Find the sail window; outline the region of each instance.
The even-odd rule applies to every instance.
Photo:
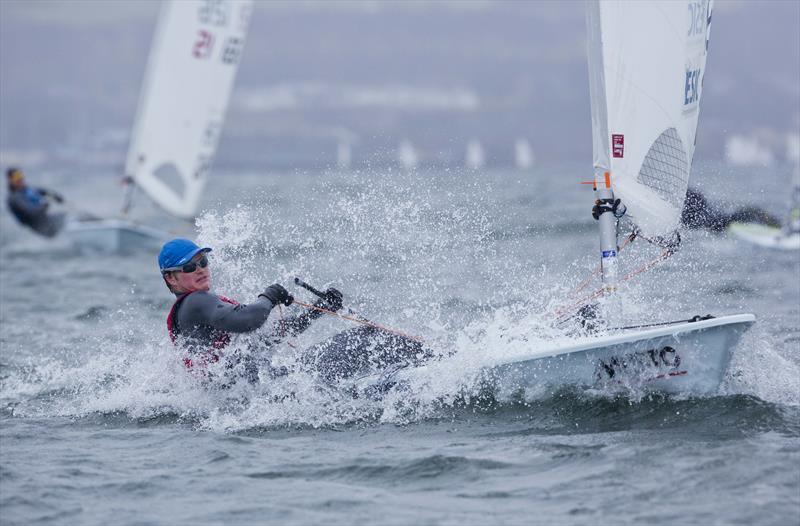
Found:
[[[668,128],[653,143],[644,159],[643,163],[637,178],[638,182],[650,188],[672,205],[681,208],[688,187],[689,169],[687,155],[677,131],[675,128]]]
[[[160,165],[153,173],[156,178],[160,180],[178,196],[183,196],[185,191],[185,183],[180,173],[174,163],[168,162]]]

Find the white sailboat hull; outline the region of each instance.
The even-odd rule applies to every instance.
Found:
[[[96,219],[98,220],[75,221],[68,222],[63,233],[78,250],[91,252],[114,253],[127,253],[145,250],[154,251],[159,249],[161,245],[171,237],[169,233],[130,221],[118,219]]]
[[[800,250],[800,233],[796,233],[788,234],[779,228],[758,224],[733,222],[729,225],[728,231],[731,235],[748,242],[762,247],[786,250]]]
[[[755,315],[742,314],[643,330],[632,330],[587,339],[575,344],[557,348],[532,351],[529,355],[487,367],[487,375],[496,386],[504,391],[567,385],[607,388],[642,388],[648,391],[700,395],[711,395],[717,392],[730,362],[732,354],[741,336],[755,321]]]

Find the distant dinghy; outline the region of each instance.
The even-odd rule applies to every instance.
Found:
[[[535,165],[535,158],[533,150],[527,139],[522,138],[518,138],[515,142],[514,146],[515,160],[516,167],[521,170],[529,170]]]
[[[465,158],[465,167],[472,170],[477,170],[483,168],[485,164],[485,155],[484,150],[481,144],[478,140],[471,140],[467,146]]]
[[[197,212],[204,187],[214,159],[237,70],[243,52],[253,0],[167,0],[162,5],[146,70],[125,167],[126,178],[130,183],[124,211],[128,208],[133,187],[141,188],[156,204],[175,217],[192,220]],[[77,246],[117,252],[135,240],[138,244],[160,245],[169,234],[120,218],[73,222],[66,230]]]
[[[773,249],[788,250],[800,250],[800,161],[795,166],[793,181],[793,189],[791,195],[791,201],[786,215],[780,228],[756,223],[733,222],[728,227],[728,233],[737,238],[761,247]]]
[[[419,157],[412,143],[408,140],[403,140],[398,147],[397,156],[402,167],[407,170],[413,170],[417,168],[419,161]]]

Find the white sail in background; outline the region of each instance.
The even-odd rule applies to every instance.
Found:
[[[467,146],[465,158],[465,166],[470,169],[476,170],[482,168],[485,163],[485,157],[484,150],[481,144],[478,140],[471,140]]]
[[[345,170],[350,168],[352,160],[352,151],[350,141],[344,138],[340,138],[337,144],[337,166],[341,169]]]
[[[235,76],[243,50],[252,6],[252,0],[166,0],[162,6],[149,58],[126,164],[126,173],[160,206],[170,213],[183,218],[191,218],[195,215],[207,175],[214,158]]]
[[[405,139],[399,145],[397,153],[400,164],[407,170],[412,170],[416,168],[419,161],[419,157],[414,147],[409,140]]]
[[[711,0],[651,0],[645,1],[589,0],[587,16],[594,155],[595,169],[610,172],[613,193],[627,206],[628,214],[644,232],[652,235],[665,234],[676,228],[685,197],[694,150],[700,100],[705,69],[712,8]]]
[[[532,149],[527,139],[519,138],[515,141],[515,162],[518,169],[529,169],[534,165],[535,157]]]

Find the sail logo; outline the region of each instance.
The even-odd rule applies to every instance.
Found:
[[[601,359],[597,361],[595,371],[595,379],[601,382],[609,380],[620,380],[624,378],[632,379],[637,378],[647,381],[665,377],[677,376],[687,374],[686,370],[680,369],[681,357],[676,349],[670,346],[666,346],[662,348],[630,353],[619,356],[613,356],[607,359]]]
[[[612,154],[614,158],[624,158],[624,134],[612,134]]]
[[[200,23],[213,25],[218,27],[227,25],[229,18],[230,3],[222,0],[205,0],[199,8],[197,15]]]
[[[197,40],[194,45],[192,51],[193,56],[198,59],[206,59],[210,56],[213,49],[214,39],[213,34],[205,30],[199,30]]]
[[[239,37],[229,37],[224,45],[221,59],[224,64],[236,64],[240,59],[244,45],[244,39]]]
[[[708,1],[694,1],[688,3],[688,14],[689,18],[687,35],[690,39],[700,37],[705,35],[706,24],[707,20],[708,5]]]
[[[698,102],[700,95],[700,78],[701,68],[695,69],[687,69],[685,73],[684,96],[684,107]]]

